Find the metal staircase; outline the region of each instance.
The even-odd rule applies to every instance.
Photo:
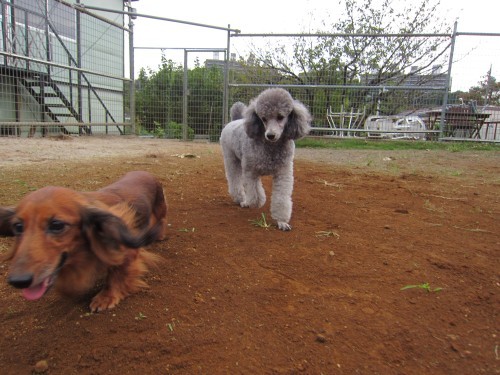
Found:
[[[65,4],[59,5],[61,14],[52,12],[45,0],[39,0],[40,6],[29,6],[36,2],[15,2],[0,0],[2,7],[2,26],[0,30],[0,76],[15,87],[9,93],[16,102],[20,103],[14,96],[23,95],[28,99],[22,101],[39,105],[30,107],[15,104],[15,123],[20,122],[23,111],[37,112],[32,117],[48,124],[41,126],[43,132],[47,132],[53,125],[66,134],[76,131],[80,134],[91,134],[93,124],[103,124],[108,132],[108,124],[117,128],[120,134],[124,134],[123,124],[118,124],[114,117],[114,112],[121,113],[120,109],[112,112],[109,107],[115,102],[107,96],[101,97],[109,92],[123,95],[122,89],[106,85],[102,87],[98,84],[99,80],[89,78],[95,74],[92,70],[93,64],[82,70],[81,41],[80,27],[74,40],[64,39],[54,25],[53,19],[60,17],[65,12],[69,15],[75,15],[71,5]],[[75,28],[81,21],[76,11]]]
[[[35,101],[40,105],[41,111],[44,115],[49,117],[52,122],[65,134],[70,133],[65,126],[79,126],[79,131],[90,135],[90,129],[86,126],[81,127],[82,117],[73,104],[72,98],[68,99],[61,89],[64,85],[68,86],[68,82],[58,82],[52,79],[49,74],[41,72],[30,71],[25,69],[9,67],[11,68],[1,67],[0,74],[16,77],[17,81],[21,84]]]
[[[59,87],[57,83],[51,79],[48,75],[40,73],[32,73],[20,78],[19,81],[26,89],[42,108],[43,112],[55,122],[72,122],[74,121],[60,121],[64,118],[71,118],[75,120],[75,122],[81,122],[81,117],[70,101],[66,97]]]

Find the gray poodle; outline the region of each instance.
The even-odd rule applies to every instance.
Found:
[[[273,179],[271,202],[271,216],[277,223],[279,229],[286,231],[291,229],[289,222],[292,210],[293,170],[293,162],[295,145],[294,140],[304,136],[310,131],[311,115],[303,104],[293,98],[286,90],[279,88],[271,88],[264,91],[256,98],[251,101],[248,107],[239,101],[231,107],[231,122],[226,125],[222,131],[220,141],[223,153],[225,170],[229,192],[234,201],[242,207],[258,208],[265,204],[266,196],[259,176],[271,175]]]

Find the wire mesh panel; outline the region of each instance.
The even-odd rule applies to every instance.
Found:
[[[496,79],[493,69],[498,70],[498,63],[500,59],[500,35],[487,35],[471,33],[458,34],[452,67],[451,93],[448,101],[453,110],[446,119],[450,127],[448,135],[457,138],[470,138],[478,140],[500,141],[500,84]]]
[[[308,106],[314,118],[312,135],[347,136],[383,136],[403,138],[429,138],[432,133],[425,130],[434,130],[435,125],[424,121],[417,122],[409,118],[424,109],[441,105],[447,82],[446,64],[449,45],[444,36],[413,38],[402,35],[354,35],[299,35],[286,37],[241,35],[233,38],[235,46],[231,50],[246,54],[235,59],[234,68],[230,75],[231,100],[247,101],[265,87],[276,85],[287,88],[294,97]],[[399,51],[402,45],[416,50],[418,44],[419,54],[415,51],[404,55]],[[370,130],[380,130],[380,132],[366,132],[366,125],[370,124]],[[420,55],[427,52],[425,60]]]
[[[148,134],[160,137],[166,136],[179,137],[183,134],[181,126],[183,119],[182,102],[183,104],[183,79],[184,71],[181,62],[174,60],[176,51],[161,51],[158,67],[142,67],[138,76],[135,81],[136,113],[136,128],[140,135],[146,135]]]
[[[200,139],[217,140],[222,128],[224,104],[224,80],[225,60],[225,51],[186,51],[187,61],[191,55],[195,58],[196,63],[195,67],[188,72],[187,89],[187,122],[194,132],[194,136]],[[200,61],[204,61],[203,66]]]
[[[248,102],[266,87],[282,86],[309,108],[313,116],[312,136],[430,139],[500,140],[499,122],[500,116],[499,89],[492,71],[492,62],[499,61],[498,34],[484,35],[469,33],[431,34],[354,34],[241,34],[232,29],[184,22],[180,24],[155,16],[155,38],[162,37],[163,26],[169,24],[169,30],[183,29],[186,36],[202,44],[195,48],[178,46],[172,47],[133,48],[133,20],[146,16],[122,11],[131,5],[120,0],[109,0],[104,9],[60,0],[1,0],[0,72],[0,135],[32,136],[58,132],[77,134],[126,134],[136,125],[136,133],[173,138],[218,140],[222,127],[227,121],[231,104],[236,101]],[[134,30],[139,35],[151,34],[151,23],[141,23],[148,26]],[[124,77],[127,68],[135,73],[134,82]],[[170,32],[170,39],[177,41],[175,32]],[[204,39],[211,31],[214,38]],[[125,53],[129,42],[130,56]]]
[[[455,65],[460,66],[458,58],[452,56],[452,42],[458,47],[465,43],[464,36],[441,34],[412,35],[408,34],[306,34],[300,35],[258,34],[233,34],[231,40],[231,71],[229,75],[230,102],[241,101],[246,102],[267,87],[276,86],[287,88],[294,97],[308,106],[314,118],[312,136],[356,136],[379,138],[438,139],[439,136],[454,139],[498,140],[494,123],[487,124],[480,113],[494,110],[491,104],[499,105],[498,100],[477,107],[476,102],[449,83],[464,82],[459,72],[454,76]],[[474,68],[482,61],[491,61],[500,57],[497,49],[489,48],[490,59],[483,60],[471,50],[466,50],[469,57],[474,56]],[[463,115],[464,119],[457,120],[457,106],[466,108],[470,115]],[[471,68],[469,59],[468,72],[475,71],[478,80],[477,69]]]
[[[138,120],[144,131],[151,133],[157,131],[165,136],[179,137],[179,123],[187,126],[189,139],[198,138],[216,140],[232,103],[239,101],[247,103],[267,87],[279,86],[288,89],[293,97],[307,105],[314,117],[312,135],[321,136],[435,140],[440,138],[494,140],[498,136],[493,123],[486,124],[479,114],[457,123],[455,107],[462,106],[479,113],[485,110],[484,106],[478,106],[455,88],[454,67],[457,59],[451,57],[452,41],[459,47],[462,36],[443,34],[410,35],[400,34],[379,34],[297,35],[289,36],[249,34],[231,34],[230,50],[190,49],[162,50],[161,63],[157,69],[143,69],[137,83]],[[224,109],[224,71],[227,65],[228,103]],[[228,53],[228,62],[221,56]],[[185,62],[180,59],[183,51]]]
[[[153,134],[160,137],[185,139],[203,139],[208,140],[218,138],[223,121],[225,50],[200,50],[182,49],[183,57],[182,65],[174,60],[179,58],[179,49],[162,49],[161,64],[155,69],[141,69],[136,86],[136,96],[137,100],[136,117],[142,134]]]
[[[96,16],[60,0],[20,0],[12,1],[2,0],[2,17],[0,61],[1,66],[0,77],[3,99],[0,112],[0,134],[28,136],[58,132],[77,134],[106,133],[124,134],[124,95],[124,44],[123,15],[105,13]],[[122,1],[111,1],[109,5],[123,10]]]

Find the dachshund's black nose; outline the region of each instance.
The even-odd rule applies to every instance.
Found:
[[[19,289],[24,289],[29,287],[32,283],[33,279],[33,275],[31,274],[20,274],[22,275],[10,276],[8,278],[8,283],[12,286]]]

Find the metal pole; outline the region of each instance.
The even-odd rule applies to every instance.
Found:
[[[8,44],[8,38],[7,38],[9,30],[8,29],[8,25],[15,25],[15,21],[11,20],[10,19],[10,23],[7,19],[7,6],[4,6],[2,1],[1,13],[3,22],[1,23],[2,31],[2,44],[4,50]],[[6,57],[3,62],[4,65],[8,66],[8,60]],[[13,13],[11,10],[11,17],[14,17]],[[26,44],[26,48],[28,51],[28,44]],[[25,35],[28,35],[27,31]],[[28,23],[25,24],[28,25]],[[27,30],[27,25],[26,28]]]
[[[82,67],[82,51],[81,28],[81,17],[80,12],[76,12],[76,29],[77,37],[76,35],[77,41],[77,67],[80,68]],[[82,78],[82,74],[79,70],[77,73],[77,94],[78,116],[78,122],[83,122],[83,101]],[[89,102],[89,106],[88,110],[89,112],[89,117],[90,117],[90,112],[91,110]],[[79,127],[79,135],[81,132],[83,128]],[[89,119],[89,123],[92,120]],[[79,3],[79,0],[76,1]]]
[[[136,134],[136,118],[135,95],[135,91],[134,54],[134,36],[133,27],[134,29],[133,17],[129,15],[129,70],[130,77],[129,88],[129,101],[130,99],[129,108],[130,114],[131,130],[132,134]]]
[[[445,118],[448,102],[448,96],[450,88],[451,77],[451,73],[453,62],[454,50],[457,32],[457,22],[455,20],[453,33],[451,38],[450,53],[448,65],[447,80],[446,78],[445,90],[442,107],[441,113],[440,126],[440,133],[439,137],[443,139],[444,131],[444,126]]]
[[[442,33],[435,34],[427,33],[416,34],[414,33],[404,33],[400,34],[390,33],[324,33],[243,33],[237,32],[231,36],[236,37],[281,37],[279,38],[287,37],[304,38],[308,37],[319,38],[327,38],[350,37],[366,38],[370,37],[377,38],[383,37],[396,38],[405,37],[418,38],[441,37],[450,37],[450,34]],[[492,34],[484,34],[490,36]]]
[[[198,23],[180,20],[150,15],[134,12],[121,11],[105,8],[80,4],[73,6],[84,10],[86,9],[95,10],[113,13],[133,15],[135,17],[140,17],[171,22],[184,24],[186,25],[197,26],[207,28],[222,30],[228,30],[227,28],[205,24]],[[233,29],[229,31],[232,31],[236,33],[240,33],[240,29]],[[55,0],[59,2],[64,2],[59,0]]]
[[[183,112],[182,116],[183,120],[182,129],[182,137],[183,141],[187,141],[188,137],[188,113],[187,109],[188,105],[188,51],[184,49],[184,65],[183,88]]]
[[[90,12],[86,10],[87,6],[83,4],[81,4],[79,0],[77,0],[76,4],[74,4],[67,2],[63,0],[54,0],[66,6],[76,9],[78,12],[83,13],[92,17],[99,20],[121,29],[125,31],[129,31],[122,25],[118,24],[118,23],[101,16],[97,14]],[[130,15],[135,12],[127,12],[126,14]],[[125,12],[121,11],[118,11],[122,14],[125,14]]]
[[[121,76],[118,76],[102,73],[96,71],[74,67],[70,65],[55,63],[41,59],[38,59],[21,55],[0,51],[0,56],[5,56],[9,58],[16,59],[26,60],[31,62],[64,69],[68,69],[77,72],[87,73],[93,75],[114,79],[126,81],[130,80]]]
[[[225,66],[223,78],[224,79],[223,88],[223,125],[228,123],[228,102],[229,98],[228,91],[228,76],[229,72],[230,50],[230,39],[231,35],[229,29],[230,31],[230,24],[228,24],[227,41],[227,46],[225,56]]]

